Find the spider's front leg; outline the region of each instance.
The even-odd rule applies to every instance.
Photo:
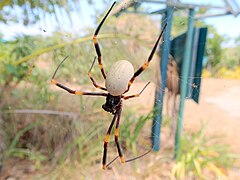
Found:
[[[103,24],[113,8],[116,3],[117,2],[114,2],[104,17],[98,26],[93,36],[93,41],[96,53],[97,53],[98,60],[99,66],[100,69],[104,79],[106,79],[106,75],[105,72],[103,68],[102,60],[102,56],[100,48],[97,37],[100,30]]]
[[[167,26],[167,23],[166,23],[163,28],[156,42],[155,43],[153,48],[149,56],[147,61],[135,72],[133,76],[130,80],[128,84],[127,90],[124,93],[128,92],[130,88],[130,87],[134,81],[136,77],[140,75],[147,67],[148,69],[149,64],[153,58],[153,56],[156,50],[160,40]]]

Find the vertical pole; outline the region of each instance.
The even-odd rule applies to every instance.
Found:
[[[180,89],[181,91],[180,96],[180,100],[179,113],[178,117],[177,128],[175,136],[175,150],[174,157],[177,158],[178,158],[180,145],[180,141],[182,130],[183,120],[184,102],[187,92],[188,78],[190,65],[191,59],[191,50],[193,38],[194,24],[194,9],[190,9],[189,12],[188,24],[187,37],[186,41],[185,50],[184,59],[182,67],[181,85]]]
[[[166,23],[168,24],[165,31],[163,35],[164,40],[161,47],[161,56],[160,67],[162,86],[161,84],[161,89],[156,88],[155,99],[155,103],[154,108],[155,112],[155,116],[153,120],[152,131],[152,146],[154,151],[158,151],[160,148],[160,136],[162,120],[162,113],[163,101],[164,93],[166,85],[167,68],[168,62],[168,58],[170,47],[170,36],[172,20],[173,11],[173,7],[168,7],[162,19],[162,23],[161,28],[162,26],[163,28]]]

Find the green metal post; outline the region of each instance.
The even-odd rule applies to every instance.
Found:
[[[157,88],[155,98],[155,103],[154,107],[156,116],[155,116],[153,120],[152,131],[152,146],[154,151],[158,151],[160,148],[160,136],[162,120],[162,110],[164,93],[166,85],[167,68],[168,62],[168,58],[170,46],[170,36],[172,20],[173,13],[173,9],[174,8],[170,7],[166,9],[165,15],[162,19],[162,28],[167,22],[167,26],[165,31],[163,35],[164,42],[162,43],[161,50],[161,57],[160,70],[162,79],[161,89]]]
[[[174,157],[177,158],[178,158],[180,145],[180,141],[182,130],[183,123],[183,119],[184,103],[187,92],[187,88],[188,82],[189,71],[191,59],[191,49],[193,39],[194,25],[194,9],[190,9],[189,11],[188,26],[187,37],[186,41],[184,59],[182,67],[181,85],[180,90],[181,88],[180,99],[179,114],[178,116],[177,129],[175,137],[175,152]]]

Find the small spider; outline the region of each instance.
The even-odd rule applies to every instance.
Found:
[[[116,120],[115,141],[120,159],[122,163],[127,162],[134,160],[143,156],[143,155],[133,159],[125,161],[118,139],[119,133],[119,128],[120,118],[122,110],[122,99],[125,100],[136,97],[139,97],[140,95],[149,84],[150,82],[147,83],[141,91],[137,94],[126,96],[124,94],[129,91],[130,87],[134,81],[136,77],[140,75],[149,65],[155,52],[159,42],[165,29],[167,25],[167,23],[164,27],[158,38],[147,60],[138,70],[134,72],[134,69],[131,63],[125,60],[118,61],[112,65],[109,71],[106,76],[103,68],[101,51],[97,40],[97,36],[104,22],[113,8],[116,2],[114,2],[100,23],[95,32],[93,36],[93,41],[97,56],[98,60],[99,67],[102,75],[105,81],[105,87],[99,86],[91,75],[91,69],[92,69],[96,59],[96,56],[88,73],[88,75],[94,86],[97,88],[107,92],[108,93],[100,92],[85,92],[81,91],[73,90],[58,82],[54,79],[57,72],[59,68],[67,58],[67,57],[60,63],[54,73],[52,78],[51,83],[63,89],[72,94],[79,95],[102,96],[106,96],[106,103],[101,106],[106,111],[113,114],[113,118],[107,132],[106,136],[104,140],[104,148],[102,164],[102,168],[105,169],[109,166],[111,162],[106,166],[107,154],[107,150],[110,134],[113,126]],[[112,162],[116,159],[115,158]]]

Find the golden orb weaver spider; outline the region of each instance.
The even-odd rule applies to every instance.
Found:
[[[144,156],[151,151],[146,152],[142,155],[132,159],[125,161],[118,139],[119,133],[119,128],[120,118],[122,110],[122,99],[125,100],[136,97],[139,97],[140,95],[149,84],[150,82],[147,83],[141,91],[137,94],[126,96],[123,95],[129,91],[130,87],[134,81],[136,77],[140,75],[149,65],[150,61],[151,61],[156,50],[163,33],[166,28],[167,23],[163,28],[149,56],[147,61],[135,72],[131,63],[125,60],[118,61],[112,65],[107,75],[105,73],[102,62],[102,57],[99,45],[97,40],[97,36],[103,24],[116,3],[114,2],[98,26],[93,36],[93,41],[97,56],[99,66],[102,75],[105,81],[105,87],[99,86],[91,75],[91,69],[92,69],[96,59],[96,56],[88,73],[88,75],[94,86],[95,87],[102,90],[107,91],[107,93],[101,92],[85,92],[81,91],[73,90],[60,83],[55,80],[55,76],[59,68],[67,58],[67,57],[59,64],[52,77],[51,82],[53,84],[72,94],[79,95],[102,96],[106,96],[106,103],[101,106],[104,110],[113,114],[113,118],[109,127],[106,135],[104,141],[104,148],[102,164],[102,168],[105,169],[114,161],[118,158],[118,156],[106,166],[107,154],[107,149],[111,131],[113,126],[116,120],[116,127],[114,135],[115,137],[115,141],[120,159],[122,163],[129,162]]]

